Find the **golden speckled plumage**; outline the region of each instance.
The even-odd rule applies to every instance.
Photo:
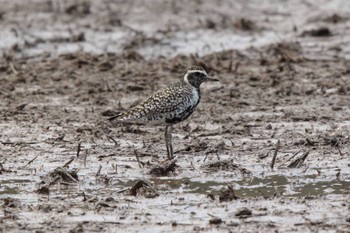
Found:
[[[157,124],[170,124],[177,123],[183,120],[193,113],[195,108],[198,104],[200,99],[200,91],[193,87],[189,84],[183,81],[176,83],[172,84],[160,90],[148,98],[140,104],[136,106],[128,111],[121,114],[116,117],[114,121],[121,122],[149,122]]]
[[[204,82],[211,80],[212,81],[219,81],[210,77],[209,77],[204,69],[198,66],[192,66],[187,71],[182,81],[170,85],[153,94],[140,104],[125,112],[109,118],[112,123],[150,123],[164,125],[166,126],[165,131],[165,139],[167,150],[168,158],[173,159],[172,138],[172,126],[188,118],[194,111],[200,100],[200,85]]]

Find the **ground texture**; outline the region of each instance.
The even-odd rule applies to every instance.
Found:
[[[350,108],[350,49],[349,45],[350,7],[347,1],[252,1],[191,1],[63,1],[2,1],[0,16],[0,231],[7,232],[67,232],[171,232],[323,232],[350,232]],[[109,115],[126,110],[139,103],[154,91],[181,78],[186,68],[194,64],[201,65],[220,82],[202,84],[202,101],[196,111],[188,120],[174,127],[173,138],[176,161],[166,161],[163,128],[144,126],[110,126],[105,122]]]

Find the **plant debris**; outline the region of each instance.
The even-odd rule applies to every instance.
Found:
[[[301,35],[301,36],[305,36],[322,37],[328,37],[332,36],[332,33],[330,29],[326,27],[319,27],[321,28],[310,30],[304,31]]]
[[[308,156],[310,152],[311,151],[308,151],[304,153],[301,157],[297,158],[288,165],[289,168],[297,168],[301,167],[304,162]]]
[[[58,167],[42,178],[42,180],[40,184],[40,187],[36,191],[40,194],[48,194],[50,186],[51,186],[58,183],[69,185],[76,185],[78,182],[78,177],[76,169],[73,169],[69,171],[64,167]]]
[[[139,180],[130,188],[129,193],[129,195],[135,196],[138,195],[142,195],[148,198],[154,198],[160,195],[158,193],[151,183],[145,180]]]

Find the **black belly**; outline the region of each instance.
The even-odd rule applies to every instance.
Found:
[[[188,107],[185,111],[180,114],[175,115],[174,117],[168,118],[165,119],[166,123],[171,124],[175,124],[185,120],[194,112],[196,106],[197,105]]]

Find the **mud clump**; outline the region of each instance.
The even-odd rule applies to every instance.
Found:
[[[37,190],[37,193],[42,194],[49,194],[50,190],[50,187],[55,184],[59,183],[67,185],[75,185],[78,183],[78,179],[77,170],[73,169],[69,171],[64,167],[58,167],[42,178],[42,180],[40,184],[40,186]]]
[[[174,173],[178,165],[177,165],[175,160],[171,160],[173,161],[168,161],[163,164],[160,165],[160,164],[155,165],[150,169],[148,173],[154,176],[158,176],[156,177],[163,176],[167,176],[171,173]]]
[[[209,224],[218,225],[223,223],[222,219],[220,218],[214,218],[209,220]]]
[[[12,198],[4,198],[3,200],[2,198],[3,205],[2,205],[3,207],[12,208],[18,208],[20,206],[20,202],[16,199]]]
[[[236,212],[235,216],[239,217],[240,218],[246,218],[252,216],[252,211],[249,209],[245,207],[244,207],[240,209]]]
[[[252,31],[257,29],[256,23],[253,21],[249,19],[245,18],[241,18],[237,20],[234,23],[234,27],[241,30],[246,31]]]
[[[240,167],[239,165],[235,164],[234,164],[232,160],[221,160],[223,161],[218,161],[202,165],[201,167],[205,170],[209,172],[226,171],[235,171],[235,170],[239,171],[243,174],[249,174],[251,173],[248,169]]]
[[[231,171],[239,169],[239,167],[238,165],[233,163],[234,162],[230,160],[227,160],[223,161],[218,161],[210,163],[203,165],[202,164],[202,168],[208,171],[217,172],[215,171],[224,170],[229,170]]]
[[[274,57],[278,58],[279,62],[290,62],[297,63],[302,62],[304,61],[303,52],[300,44],[299,43],[289,42],[282,42],[269,46],[267,52],[272,54]],[[261,60],[261,64],[264,64],[268,61],[263,60],[262,62]]]
[[[130,188],[129,193],[129,195],[134,196],[141,195],[146,197],[147,198],[154,198],[158,196],[159,196],[159,194],[156,189],[155,189],[151,183],[145,180],[139,180]]]
[[[310,30],[304,31],[301,35],[301,36],[305,36],[320,37],[329,37],[333,35],[330,29],[326,27],[319,27],[321,28]]]
[[[232,186],[228,186],[226,189],[224,188],[220,191],[219,200],[221,202],[226,202],[236,200],[238,199],[238,196],[236,196],[235,192]]]

